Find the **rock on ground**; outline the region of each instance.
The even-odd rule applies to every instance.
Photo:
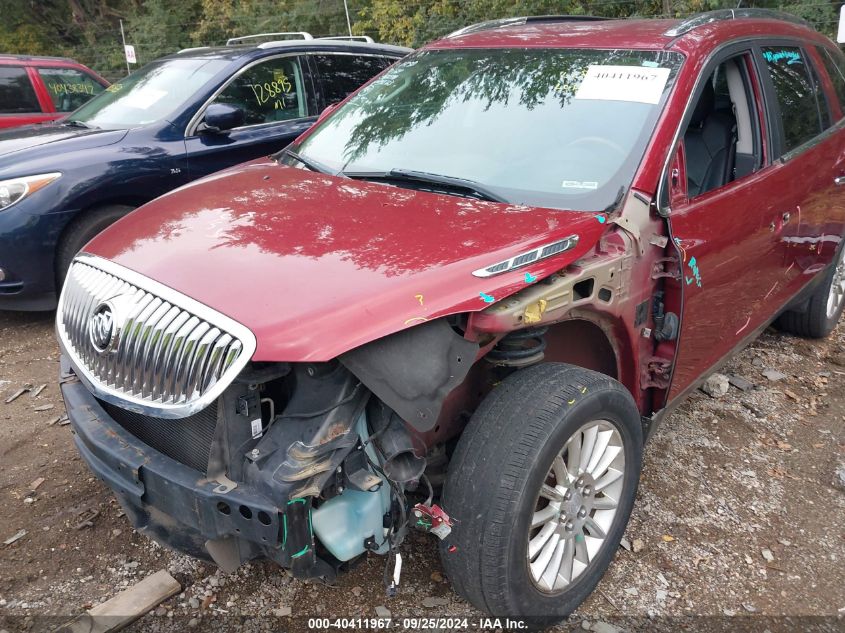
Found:
[[[714,373],[706,379],[701,388],[702,391],[714,398],[721,398],[727,394],[730,386],[729,379],[724,374]]]

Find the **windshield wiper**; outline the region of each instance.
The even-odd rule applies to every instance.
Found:
[[[70,127],[75,127],[85,129],[96,129],[95,126],[76,120],[66,120],[62,122],[62,125]]]
[[[509,201],[484,185],[468,179],[426,172],[404,169],[392,169],[387,172],[343,172],[339,174],[353,179],[372,180],[379,180],[436,185],[455,191],[463,191],[466,197],[472,197],[488,201],[505,203]]]
[[[276,159],[281,155],[287,155],[303,165],[310,170],[321,173],[332,173],[332,171],[325,166],[318,162],[302,156],[289,148],[285,148],[272,157]]]

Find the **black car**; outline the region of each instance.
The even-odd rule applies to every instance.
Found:
[[[247,44],[230,40],[229,46],[188,49],[154,61],[120,81],[59,122],[30,126],[0,134],[0,309],[47,310],[54,308],[64,275],[73,256],[98,232],[135,208],[187,182],[235,164],[279,151],[310,126],[325,107],[335,104],[410,51],[404,48],[345,38],[314,39],[306,33],[292,34],[269,34],[299,38]]]

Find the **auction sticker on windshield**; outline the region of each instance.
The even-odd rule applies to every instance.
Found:
[[[670,69],[634,66],[600,65],[590,65],[584,77],[574,98],[579,99],[607,100],[637,102],[649,104],[655,104],[659,102],[670,73]]]

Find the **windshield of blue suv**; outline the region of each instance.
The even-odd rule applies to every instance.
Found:
[[[149,64],[113,84],[103,92],[70,115],[65,121],[93,128],[112,129],[127,129],[146,125],[170,118],[205,84],[231,62],[222,60],[187,59],[173,59]]]
[[[333,113],[283,159],[285,163],[363,179],[426,189],[422,181],[445,181],[458,193],[518,204],[598,212],[612,206],[631,182],[683,58],[679,54],[659,51],[568,49],[452,49],[423,51],[399,62]]]

